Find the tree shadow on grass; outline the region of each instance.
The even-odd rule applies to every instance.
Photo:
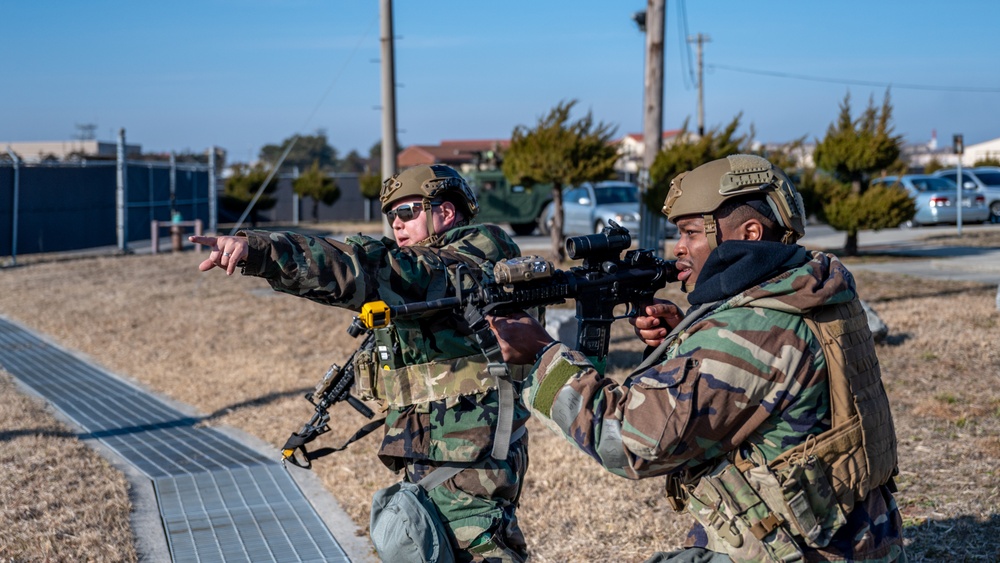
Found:
[[[1000,562],[1000,514],[993,514],[983,520],[967,515],[941,519],[930,519],[916,525],[904,525],[904,537],[907,541],[906,554],[910,563],[927,561],[956,562]]]
[[[181,427],[193,427],[197,425],[215,420],[243,408],[259,407],[271,403],[293,396],[301,396],[315,388],[310,387],[280,392],[271,393],[223,407],[205,416],[181,417],[170,420],[81,433],[57,430],[50,428],[32,428],[4,431],[0,432],[0,443],[10,441],[23,436],[38,436],[56,438],[98,439]]]

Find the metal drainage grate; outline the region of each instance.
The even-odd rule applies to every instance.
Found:
[[[38,393],[87,432],[81,438],[96,438],[152,479],[173,561],[247,562],[349,561],[348,557],[286,471],[277,461],[269,460],[211,428],[196,427],[200,419],[189,417],[122,379],[80,359],[7,320],[0,317],[0,367]]]

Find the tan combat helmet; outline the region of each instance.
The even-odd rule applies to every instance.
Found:
[[[384,181],[380,195],[383,213],[389,211],[394,203],[407,197],[418,196],[423,199],[424,209],[429,210],[432,202],[436,203],[445,200],[450,201],[456,205],[466,221],[471,221],[479,212],[478,201],[473,191],[464,178],[454,169],[445,165],[436,164],[432,165],[421,165],[409,168]],[[427,212],[426,217],[429,235],[435,235],[431,214]]]
[[[680,217],[690,215],[701,215],[704,219],[710,247],[714,249],[717,245],[717,222],[713,213],[728,199],[756,194],[763,194],[779,225],[786,230],[781,242],[785,244],[792,244],[804,235],[804,206],[800,195],[783,171],[761,156],[738,154],[704,164],[691,171],[681,173],[672,180],[662,211],[672,223]]]

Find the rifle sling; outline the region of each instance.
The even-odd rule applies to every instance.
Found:
[[[386,419],[383,418],[369,422],[363,426],[341,446],[337,447],[323,447],[310,452],[305,447],[306,444],[314,440],[321,432],[311,433],[305,435],[298,433],[294,433],[288,440],[282,450],[300,450],[306,462],[301,463],[293,456],[284,458],[296,465],[305,468],[310,468],[312,460],[346,449],[349,445],[366,436],[384,424]]]
[[[511,373],[502,356],[499,343],[491,329],[489,323],[478,307],[470,303],[465,306],[463,315],[473,332],[476,340],[487,360],[489,373],[496,378],[499,402],[497,424],[494,436],[492,455],[494,459],[503,460],[507,458],[511,441],[515,404],[515,394]]]

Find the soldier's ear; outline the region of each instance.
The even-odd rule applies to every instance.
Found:
[[[455,204],[449,201],[443,201],[439,207],[441,215],[442,221],[445,225],[450,226],[458,221],[458,213]]]
[[[725,227],[724,224],[720,223],[724,240],[760,241],[764,239],[764,226],[759,220],[751,218],[732,228]]]
[[[741,240],[750,240],[757,241],[764,240],[764,226],[758,219],[749,219],[740,226]]]

